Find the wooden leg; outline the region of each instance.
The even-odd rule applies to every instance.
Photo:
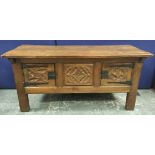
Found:
[[[14,75],[15,79],[17,92],[19,101],[19,104],[21,112],[28,112],[30,109],[29,103],[28,96],[25,91],[24,84],[24,77],[21,63],[19,61],[13,60],[12,59],[13,67]]]
[[[134,110],[136,99],[137,92],[139,81],[140,74],[142,66],[142,63],[135,63],[135,64],[132,75],[132,80],[131,78],[132,83],[131,86],[130,91],[131,92],[127,93],[126,102],[125,109],[128,110]]]
[[[20,109],[21,112],[28,112],[30,109],[28,97],[28,94],[26,94],[24,88],[22,84],[16,84],[16,86],[18,97]]]
[[[128,110],[134,110],[136,99],[136,94],[138,93],[134,92],[129,92],[128,94],[127,92],[126,102],[125,109]]]

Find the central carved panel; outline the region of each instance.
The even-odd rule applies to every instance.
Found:
[[[92,85],[93,83],[93,64],[65,64],[64,67],[64,84],[67,85]]]

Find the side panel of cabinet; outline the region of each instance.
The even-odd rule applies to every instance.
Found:
[[[132,72],[134,64],[130,63],[106,63],[108,64],[104,64],[102,65],[101,80],[101,84],[102,86],[107,85],[131,85],[131,80]]]
[[[23,64],[23,69],[25,86],[55,86],[55,69],[54,64]]]

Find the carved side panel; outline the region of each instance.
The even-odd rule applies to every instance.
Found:
[[[109,71],[109,79],[116,81],[127,81],[128,79],[128,74],[129,70],[126,68],[114,67],[112,68],[111,68],[107,71]]]
[[[115,63],[117,64],[103,64],[102,69],[103,73],[105,73],[107,74],[102,76],[101,85],[115,85],[126,84],[130,84],[131,82],[132,66],[134,65],[130,64],[121,64]]]
[[[83,85],[92,85],[93,83],[93,64],[64,64],[64,84],[67,85],[76,85],[74,86]]]
[[[44,84],[48,83],[48,66],[46,65],[26,65],[25,67],[24,65],[24,70],[25,82],[31,84]]]

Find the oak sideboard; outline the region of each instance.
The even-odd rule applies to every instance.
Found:
[[[127,93],[125,108],[127,110],[133,110],[135,106],[137,90],[138,86],[141,69],[145,58],[153,56],[148,52],[142,50],[130,45],[99,46],[51,46],[29,45],[23,45],[14,49],[3,54],[2,57],[8,58],[12,63],[16,85],[17,92],[19,101],[20,110],[23,112],[28,112],[30,109],[28,97],[28,94],[61,93],[112,93],[116,92],[118,93],[122,92]]]

